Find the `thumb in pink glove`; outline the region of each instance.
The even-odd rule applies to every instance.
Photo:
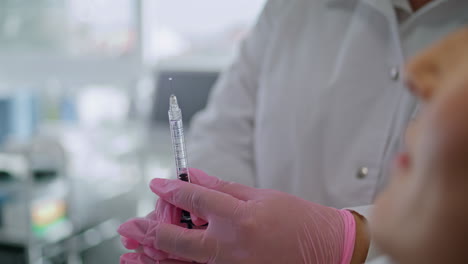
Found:
[[[148,219],[164,223],[176,224],[180,224],[181,215],[181,211],[177,208],[171,204],[161,199],[156,202],[155,210],[146,216],[145,219]],[[150,246],[142,245],[137,241],[133,239],[123,236],[121,236],[121,242],[127,249],[134,250],[137,252],[144,253],[148,257],[154,260],[162,260],[168,258],[167,254]],[[128,263],[134,263],[134,261],[139,261],[145,258],[134,258],[135,254],[126,254],[121,257],[121,262],[126,259]]]
[[[181,214],[180,210],[171,204],[163,200],[158,200],[154,211],[147,215],[145,218],[156,221],[161,222],[175,224],[177,225],[180,224],[180,214]],[[219,180],[213,177],[206,178],[202,177],[205,175],[202,171],[195,169],[190,169],[191,178],[191,182],[195,184],[215,185],[218,184]],[[136,250],[141,251],[142,249],[141,244],[135,240],[128,238],[124,236],[121,236],[121,241],[124,247],[130,250]],[[192,222],[200,229],[208,222],[192,214]],[[206,182],[208,181],[214,181],[212,182]],[[200,177],[196,176],[200,175]]]
[[[210,226],[205,230],[189,230],[176,225],[145,219],[135,219],[124,224],[119,232],[143,245],[153,247],[175,256],[203,263],[238,263],[249,264],[302,263],[347,264],[351,262],[355,236],[355,222],[350,212],[318,205],[278,191],[257,189],[233,183],[223,182],[200,171],[193,171],[199,180],[199,185],[191,184],[176,180],[154,179],[151,184],[151,189],[163,199],[208,221]],[[171,259],[160,263],[176,263]],[[189,263],[189,262],[178,261],[177,263]]]
[[[138,254],[131,253],[125,254],[120,258],[123,263],[143,263],[142,260],[144,259],[161,260],[165,259],[169,256],[164,252],[157,250],[150,246],[141,245],[138,241],[121,235],[121,241],[124,247],[130,250],[135,250]],[[184,225],[180,223],[181,219],[181,210],[177,208],[173,205],[161,199],[156,202],[155,210],[149,214],[144,218],[154,221],[182,226]],[[201,219],[194,215],[192,215],[192,222],[196,225],[198,229],[203,229],[206,222],[205,220]],[[199,183],[198,176],[200,171],[195,169],[191,169],[191,182],[195,184]],[[144,256],[137,256],[139,255],[146,255]],[[201,179],[202,182],[205,179]]]

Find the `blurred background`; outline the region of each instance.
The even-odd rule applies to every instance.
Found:
[[[266,0],[199,0],[195,1],[177,0],[0,0],[0,264],[95,263],[118,263],[119,255],[125,252],[116,233],[117,226],[123,221],[136,215],[143,216],[154,207],[155,199],[146,186],[152,177],[171,177],[173,164],[167,118],[169,94],[176,93],[184,113],[185,124],[189,127],[192,115],[205,107],[208,95],[220,72],[229,65],[235,54],[239,43],[248,33]],[[175,78],[171,89],[168,81],[169,77]]]

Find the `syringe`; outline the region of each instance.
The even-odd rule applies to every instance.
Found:
[[[182,114],[181,109],[180,109],[175,95],[170,95],[170,104],[168,113],[171,133],[172,145],[175,159],[176,171],[178,179],[186,182],[190,182],[190,176],[188,167],[187,154],[183,127]],[[181,223],[186,223],[189,229],[193,228],[193,223],[191,219],[190,213],[186,211],[182,211],[182,216]]]

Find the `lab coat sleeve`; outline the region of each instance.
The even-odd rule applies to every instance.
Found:
[[[360,214],[366,218],[368,221],[370,218],[373,207],[374,206],[370,205],[368,206],[363,206],[348,208],[346,209],[352,210]],[[376,259],[383,254],[381,252],[376,246],[375,243],[374,243],[371,238],[371,242],[370,247],[368,252],[367,261],[372,261]],[[380,263],[382,262],[378,262],[376,263]],[[387,262],[383,262],[381,263],[385,263]],[[375,262],[370,262],[373,263]]]
[[[242,44],[239,50],[237,58],[231,66],[221,75],[210,96],[206,109],[201,112],[194,117],[188,139],[188,148],[191,166],[201,169],[224,180],[236,182],[251,186],[255,186],[254,134],[257,90],[258,90],[264,54],[269,42],[269,36],[272,31],[283,1],[279,0],[270,0],[266,5],[256,25],[248,37]]]
[[[389,258],[385,257],[380,257],[372,261],[366,261],[366,264],[392,264],[395,262],[392,262]]]

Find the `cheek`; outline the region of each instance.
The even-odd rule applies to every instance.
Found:
[[[371,218],[369,222],[372,238],[379,248],[388,254],[391,250],[391,246],[395,240],[394,235],[394,219],[392,219],[396,213],[393,211],[392,198],[393,192],[388,189],[380,194],[375,203]]]
[[[406,200],[401,198],[409,191],[407,188],[410,177],[408,174],[408,169],[405,169],[397,165],[393,170],[393,175],[390,183],[386,189],[379,195],[375,203],[374,209],[370,223],[371,230],[376,241],[383,250],[390,250],[390,246],[397,242],[400,238],[399,235],[402,231],[405,215],[407,215]]]
[[[391,192],[388,188],[378,196],[374,204],[374,207],[372,212],[370,225],[371,227],[371,231],[376,231],[380,229],[382,229],[380,228],[386,224],[384,222],[388,219],[387,215],[392,215],[390,208],[392,208],[389,203],[390,203]]]
[[[394,175],[393,177],[400,177],[404,175],[402,174],[407,174],[411,168],[411,161],[410,156],[408,152],[398,154],[394,161],[393,167],[394,169],[394,171],[401,171],[401,172]],[[405,172],[407,173],[402,173]]]
[[[405,133],[405,145],[409,152],[413,152],[415,145],[417,141],[420,128],[420,123],[419,119],[414,119],[409,123]]]
[[[401,254],[401,246],[406,247],[406,239],[404,233],[410,231],[402,223],[401,213],[398,205],[395,200],[395,192],[390,192],[390,191],[382,194],[376,202],[372,216],[369,222],[372,239],[383,253],[393,257]]]
[[[405,174],[412,174],[408,171],[414,169],[416,154],[419,143],[422,130],[422,125],[421,118],[419,117],[410,122],[405,132],[404,138],[405,152],[396,157],[396,167],[399,167],[405,171],[404,175]]]
[[[399,174],[395,173],[394,174],[390,183],[384,191],[380,193],[375,202],[374,210],[372,215],[371,228],[375,231],[382,232],[382,231],[390,229],[395,219],[393,219],[397,212],[395,211],[399,209],[397,198],[400,192],[402,177],[404,177]],[[398,171],[395,168],[394,171]]]

